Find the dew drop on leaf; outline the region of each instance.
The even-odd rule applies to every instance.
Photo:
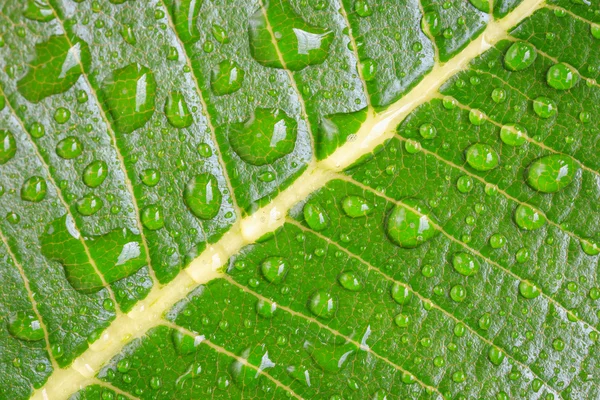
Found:
[[[70,117],[71,117],[71,113],[68,109],[63,107],[58,107],[54,114],[54,119],[57,123],[62,124],[64,124],[69,121]]]
[[[346,196],[342,201],[342,208],[344,212],[348,217],[353,218],[357,218],[366,216],[372,212],[372,206],[364,197],[351,195],[352,196]]]
[[[527,140],[527,132],[525,128],[520,125],[516,124],[508,124],[502,126],[500,133],[500,137],[503,143],[507,145],[517,147],[523,145]]]
[[[36,203],[42,201],[46,197],[47,189],[47,184],[45,180],[41,177],[37,176],[33,176],[24,182],[21,188],[21,197],[23,200]]]
[[[495,150],[489,145],[481,143],[477,143],[470,146],[466,151],[466,160],[469,165],[474,169],[478,171],[488,171],[493,169],[497,167],[499,162],[499,158]]]
[[[429,123],[424,123],[426,124],[422,124],[419,128],[419,132],[421,136],[425,139],[432,139],[436,137],[437,133],[436,127]]]
[[[400,313],[401,314],[396,315],[394,319],[395,324],[399,327],[404,328],[408,327],[411,319],[409,315]]]
[[[541,228],[546,222],[546,217],[531,207],[523,204],[522,204],[517,207],[515,214],[515,221],[518,226],[522,229],[527,230],[535,230]]]
[[[152,187],[157,185],[160,180],[161,174],[160,176],[160,171],[151,168],[145,170],[141,173],[140,177],[143,183],[147,186]]]
[[[371,7],[368,2],[369,1],[363,0],[357,0],[354,5],[354,12],[361,17],[366,17],[371,16],[373,12]]]
[[[470,3],[476,8],[480,11],[484,12],[485,13],[489,13],[490,11],[490,2],[487,0],[469,0]]]
[[[476,126],[482,125],[485,122],[486,116],[483,112],[477,109],[471,109],[469,113],[469,119],[472,124]]]
[[[224,60],[214,67],[211,73],[211,90],[218,96],[220,96],[233,93],[239,90],[242,86],[245,76],[245,71],[235,61],[229,60]]]
[[[44,339],[44,332],[40,322],[34,314],[30,312],[20,311],[8,317],[8,331],[15,338],[26,341],[38,341]]]
[[[527,182],[529,186],[538,191],[545,193],[554,193],[564,188],[572,182],[578,170],[577,166],[571,157],[561,154],[554,154],[537,159],[531,163],[527,170]]]
[[[524,280],[519,283],[519,292],[524,298],[528,299],[532,299],[538,297],[541,293],[538,287],[534,284],[528,281]]]
[[[215,217],[218,213],[220,209],[222,201],[222,196],[216,177],[209,173],[204,173],[195,176],[189,180],[185,187],[183,195],[184,201],[190,210],[196,217],[207,220]]]
[[[14,157],[16,153],[17,149],[16,141],[13,135],[10,131],[4,130],[0,130],[0,166],[6,163]]]
[[[441,22],[439,13],[436,11],[430,11],[425,14],[422,20],[422,25],[423,31],[427,30],[423,28],[426,26],[433,37],[438,36],[441,32]]]
[[[273,109],[257,108],[249,119],[242,123],[229,125],[228,137],[232,147],[242,160],[250,164],[259,166],[269,164],[292,152],[295,146],[297,134],[297,122],[280,109]]]
[[[309,202],[304,205],[303,212],[304,218],[309,227],[315,231],[322,231],[328,227],[330,222],[328,217],[323,207],[319,203],[313,202]]]
[[[401,305],[405,305],[409,303],[412,297],[412,293],[409,288],[405,286],[398,283],[394,283],[391,288],[391,296],[397,303]]]
[[[471,276],[476,275],[480,268],[480,265],[476,258],[472,255],[468,253],[461,252],[453,255],[452,263],[455,270],[460,274],[464,276]]]
[[[288,272],[288,266],[286,260],[282,257],[277,256],[273,256],[264,260],[261,264],[261,272],[266,280],[272,283],[279,283],[283,282]]]
[[[198,27],[197,19],[202,2],[198,0],[174,0],[172,3],[172,12],[174,25],[179,37],[183,43],[192,43],[198,41],[200,38],[200,33]]]
[[[570,66],[564,63],[559,63],[550,67],[547,73],[546,77],[548,85],[558,90],[568,90],[574,87],[577,82],[577,76]]]
[[[457,181],[457,189],[462,193],[469,193],[473,188],[473,184],[474,186],[473,180],[470,176],[466,175],[462,175],[464,176],[459,177]]]
[[[593,256],[600,254],[600,247],[594,240],[587,238],[589,239],[581,239],[580,242],[582,250],[588,255]]]
[[[95,188],[99,186],[103,183],[106,178],[108,174],[108,167],[105,161],[101,160],[95,160],[86,166],[84,170],[82,175],[82,179],[85,185],[91,188]]]
[[[504,55],[504,65],[508,70],[515,71],[520,71],[525,69],[532,65],[536,58],[537,53],[533,45],[528,43],[519,41],[512,44]]]
[[[194,122],[182,93],[178,91],[173,91],[168,96],[165,104],[164,111],[168,121],[174,128],[184,128],[188,127]]]
[[[363,290],[363,285],[359,278],[355,274],[351,272],[345,272],[338,277],[338,281],[342,287],[349,291],[356,292]]]
[[[157,205],[151,205],[144,208],[141,213],[141,219],[142,223],[147,229],[155,231],[164,227],[164,222],[162,208]]]
[[[78,138],[74,136],[70,136],[58,142],[56,146],[56,151],[57,155],[64,159],[73,159],[77,157],[81,154],[83,150],[83,146],[81,142]]]
[[[414,248],[434,237],[437,233],[436,228],[431,224],[436,222],[433,218],[430,210],[413,199],[406,199],[402,202],[407,205],[400,204],[395,206],[388,216],[386,224],[386,232],[391,241],[403,248]]]
[[[122,27],[121,32],[120,32],[122,37],[124,41],[133,46],[137,43],[137,41],[133,27],[129,24],[124,24]]]
[[[507,94],[505,90],[500,88],[495,88],[492,92],[491,97],[494,102],[499,104],[505,102],[507,97]]]
[[[264,318],[269,319],[273,318],[274,315],[277,308],[276,304],[272,302],[262,299],[258,299],[256,303],[255,308],[257,314]]]
[[[465,287],[459,284],[452,287],[450,292],[450,296],[452,300],[456,302],[460,302],[464,301],[467,295],[467,291],[466,291]]]
[[[491,346],[488,351],[488,358],[493,365],[499,366],[502,362],[504,360],[505,356],[504,352],[497,347],[495,346]]]
[[[557,107],[556,103],[552,100],[546,97],[541,96],[533,100],[533,107],[534,111],[540,118],[547,119],[553,116],[557,113]]]
[[[87,194],[77,201],[77,209],[80,214],[85,216],[89,216],[94,214],[100,210],[103,206],[103,201],[97,196],[93,194]]]
[[[377,72],[377,62],[374,60],[369,58],[362,61],[362,75],[364,80],[368,82],[372,81],[375,79]]]
[[[311,312],[318,317],[326,319],[333,317],[336,311],[337,306],[336,302],[331,293],[323,289],[319,289],[314,292],[310,297],[308,303],[308,307]]]

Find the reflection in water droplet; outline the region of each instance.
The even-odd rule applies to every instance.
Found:
[[[407,286],[402,285],[398,283],[394,283],[391,289],[391,293],[392,297],[398,304],[403,305],[407,305],[410,301],[412,297],[412,293]]]
[[[533,107],[534,111],[540,118],[547,119],[553,116],[557,113],[557,107],[556,103],[552,100],[546,97],[541,96],[536,98],[533,102]]]
[[[173,91],[168,96],[165,104],[164,111],[168,121],[171,125],[177,128],[185,128],[190,126],[193,122],[193,118],[189,111],[186,101],[181,92]]]
[[[49,96],[65,92],[72,87],[83,71],[87,71],[91,61],[89,49],[86,43],[77,37],[68,38],[62,34],[58,36],[51,36],[47,41],[36,44],[36,54],[29,66],[28,73],[17,84],[18,90],[28,101],[36,103]]]
[[[505,354],[498,347],[494,346],[491,346],[488,352],[488,358],[493,365],[499,366],[505,358]]]
[[[129,133],[145,125],[152,116],[155,109],[155,102],[156,84],[153,72],[146,67],[136,63],[117,70],[113,71],[112,76],[104,83],[103,93],[111,115],[119,131],[123,133]]]
[[[431,239],[438,233],[432,223],[436,223],[430,210],[413,199],[406,199],[402,201],[407,205],[396,205],[389,215],[386,222],[386,232],[391,241],[401,247],[408,248],[414,248]]]
[[[292,152],[295,146],[297,134],[297,122],[280,109],[271,109],[257,108],[249,119],[242,123],[233,124],[228,126],[228,137],[232,147],[242,160],[250,164],[259,166],[269,164]]]
[[[520,282],[519,287],[519,291],[522,296],[527,299],[532,299],[538,297],[541,293],[539,289],[536,285],[531,282],[524,280]]]
[[[193,214],[199,218],[208,220],[214,218],[218,213],[220,209],[222,201],[222,196],[216,177],[209,173],[204,173],[195,176],[189,180],[184,189],[183,198],[185,203]]]
[[[341,286],[350,291],[355,292],[361,291],[363,287],[363,284],[355,274],[350,272],[342,273],[338,278],[338,282],[342,285]]]
[[[517,147],[523,145],[527,140],[527,132],[525,128],[520,125],[516,124],[508,124],[501,127],[500,135],[502,142],[508,145]]]
[[[172,3],[172,12],[174,25],[179,37],[183,43],[192,43],[198,41],[200,38],[200,33],[198,29],[197,19],[202,2],[202,0],[174,0]]]
[[[137,41],[133,27],[129,24],[124,24],[121,30],[121,35],[124,41],[133,46],[137,43]]]
[[[277,50],[281,53],[286,68],[293,71],[299,71],[309,66],[323,63],[329,54],[329,48],[335,35],[332,31],[310,25],[297,15],[289,2],[274,1],[268,3],[266,9],[260,8],[250,17],[249,26],[249,37],[250,51],[253,58],[262,65],[275,68],[284,68]],[[277,49],[269,30],[269,24],[265,18],[265,12],[269,21],[277,43]]]
[[[0,166],[6,163],[14,157],[16,153],[17,149],[16,141],[12,133],[6,130],[0,130]]]
[[[89,216],[94,214],[100,210],[103,206],[103,201],[97,196],[93,194],[88,194],[78,200],[77,205],[77,209],[79,213],[85,216]]]
[[[41,177],[37,176],[33,176],[24,182],[21,188],[21,198],[26,201],[33,202],[39,202],[43,200],[46,196],[47,190],[47,184],[45,180]]]
[[[546,193],[554,193],[564,188],[572,182],[578,169],[573,159],[567,155],[559,154],[555,154],[536,159],[527,169],[527,183],[534,189]]]
[[[233,93],[240,89],[244,80],[245,72],[235,61],[229,60],[223,60],[211,71],[211,90],[218,96]]]
[[[23,12],[23,16],[29,19],[42,22],[47,22],[53,20],[55,17],[52,7],[48,4],[47,0],[27,0],[27,6]]]

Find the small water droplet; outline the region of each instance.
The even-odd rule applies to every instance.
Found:
[[[77,209],[79,213],[85,216],[89,216],[94,214],[100,210],[103,206],[103,201],[97,196],[93,194],[87,194],[77,201]]]
[[[325,229],[329,226],[329,218],[326,213],[322,206],[318,203],[314,202],[309,202],[304,205],[303,212],[304,218],[306,222],[310,228],[316,231],[321,231]]]
[[[346,272],[341,274],[338,278],[338,282],[339,282],[341,286],[350,291],[355,292],[361,291],[363,287],[363,284],[355,274],[350,272]]]
[[[243,83],[245,76],[245,72],[235,61],[229,60],[223,60],[211,71],[211,90],[218,96],[220,96],[233,93],[240,89]]]
[[[533,102],[533,107],[534,111],[540,118],[547,119],[553,116],[557,113],[557,107],[556,103],[552,100],[546,97],[541,96],[536,98]]]
[[[501,127],[500,136],[502,142],[508,145],[517,147],[523,145],[527,140],[527,132],[525,128],[520,125],[516,124],[508,124]]]
[[[141,219],[142,223],[147,229],[152,230],[156,230],[161,229],[164,225],[164,221],[161,207],[157,205],[151,205],[144,208],[141,213]]]
[[[524,280],[519,283],[519,291],[522,296],[527,299],[532,299],[538,297],[541,293],[539,289],[536,285],[531,282]]]
[[[161,174],[160,176],[160,171],[159,171],[155,169],[146,169],[141,173],[140,177],[143,183],[147,186],[152,187],[157,185],[160,180]]]
[[[574,87],[577,82],[577,76],[571,67],[564,63],[559,63],[550,67],[547,73],[546,77],[548,85],[558,90],[568,90]]]
[[[342,208],[347,216],[353,218],[357,218],[366,216],[372,212],[372,206],[364,197],[351,195],[352,196],[346,196],[342,201]]]
[[[281,283],[285,278],[288,272],[288,266],[285,259],[282,257],[277,256],[273,256],[264,260],[261,264],[261,271],[266,280],[272,283]]]

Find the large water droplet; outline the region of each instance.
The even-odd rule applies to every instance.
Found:
[[[250,164],[259,166],[269,164],[286,155],[294,150],[297,134],[297,122],[280,109],[270,109],[258,108],[248,120],[242,123],[229,125],[228,137],[233,149],[240,157],[244,161]]]
[[[198,41],[200,38],[200,33],[198,29],[197,19],[202,2],[202,0],[174,0],[172,3],[172,12],[174,25],[179,37],[183,43],[189,43]]]
[[[497,167],[499,162],[499,157],[495,150],[489,145],[481,143],[477,143],[469,147],[466,152],[466,159],[468,164],[473,168],[478,171],[488,171]]]
[[[21,198],[26,201],[33,202],[39,202],[43,200],[46,196],[47,190],[47,184],[45,180],[41,177],[37,176],[33,176],[24,182],[21,188]]]
[[[18,90],[28,101],[36,103],[49,96],[65,92],[72,87],[83,71],[87,71],[91,61],[89,49],[85,42],[75,37],[68,38],[63,35],[50,37],[46,42],[36,44],[36,56],[29,65],[28,73],[17,84]]]
[[[495,346],[491,346],[488,352],[488,358],[493,365],[499,366],[502,362],[504,360],[505,356],[504,352],[497,347]]]
[[[53,10],[46,0],[27,0],[27,6],[23,12],[23,16],[29,19],[42,22],[47,22],[53,20],[55,17]]]
[[[17,149],[16,141],[12,133],[6,130],[0,130],[0,165],[4,164],[13,158],[16,153]]]
[[[372,206],[364,197],[351,195],[344,198],[342,202],[342,208],[346,215],[352,218],[357,218],[366,216],[372,212]]]
[[[533,45],[525,42],[515,42],[510,47],[505,54],[504,59],[504,64],[506,68],[512,71],[520,71],[525,69],[532,65],[536,58],[537,54]]]
[[[145,66],[135,63],[120,69],[113,71],[112,76],[105,82],[103,91],[112,117],[119,131],[123,133],[129,133],[145,125],[152,116],[155,109],[155,102],[156,84],[153,72]]]
[[[193,118],[189,111],[186,101],[181,92],[174,91],[169,94],[165,104],[164,111],[168,121],[173,126],[177,128],[185,128],[190,126],[193,122]]]
[[[537,297],[541,294],[540,290],[536,285],[531,282],[523,280],[519,284],[519,291],[522,296],[527,299],[532,299]]]
[[[546,76],[548,85],[558,90],[568,90],[572,88],[577,82],[577,76],[571,67],[564,63],[559,63],[550,67],[548,71]]]
[[[318,203],[314,202],[309,202],[304,205],[303,212],[304,218],[306,222],[310,228],[316,231],[321,231],[325,229],[329,226],[329,218],[326,213],[322,206]]]
[[[327,319],[332,317],[335,313],[337,307],[336,302],[331,293],[323,289],[314,291],[311,296],[308,303],[308,307],[311,312],[318,317]]]
[[[476,274],[480,270],[480,265],[476,258],[472,255],[468,253],[461,252],[453,255],[453,266],[456,271],[462,275],[467,276],[471,276]]]
[[[288,266],[285,259],[282,257],[274,256],[266,259],[261,263],[261,271],[266,280],[272,283],[281,283],[285,278],[288,272]]]
[[[77,209],[79,213],[85,216],[89,216],[94,214],[100,210],[103,206],[103,201],[97,196],[93,194],[87,194],[77,201]]]
[[[20,311],[8,317],[8,329],[11,335],[19,339],[27,341],[38,341],[44,339],[44,333],[41,324],[36,315],[31,312]]]
[[[323,63],[329,54],[329,49],[334,37],[333,31],[310,25],[297,15],[289,2],[273,1],[268,3],[266,10],[260,8],[250,17],[249,26],[249,41],[251,54],[254,59],[262,65],[277,68],[285,68],[280,59],[280,53],[286,68],[293,71],[299,71],[309,66]],[[268,27],[269,25],[265,17],[265,12],[270,23],[277,44],[275,45]]]
[[[543,214],[535,210],[531,207],[526,205],[520,204],[517,208],[515,212],[515,221],[521,229],[530,230],[535,230],[541,228],[545,224],[546,220]]]
[[[508,145],[517,147],[523,145],[527,140],[527,132],[525,128],[520,125],[516,124],[508,124],[501,127],[500,135],[502,142]]]
[[[194,215],[199,218],[208,220],[214,218],[218,213],[221,206],[222,199],[222,195],[219,189],[217,180],[215,176],[209,173],[203,173],[191,178],[186,185],[183,196],[185,203]]]
[[[546,97],[541,96],[536,98],[533,102],[533,107],[534,111],[540,118],[547,119],[553,116],[557,113],[557,105],[553,100]]]
[[[211,90],[218,96],[233,93],[240,89],[244,80],[245,72],[235,61],[227,60],[223,60],[211,71]]]
[[[87,187],[94,188],[100,186],[106,178],[108,174],[108,167],[105,161],[99,160],[95,160],[90,163],[84,170],[82,176],[83,181]]]
[[[66,159],[73,159],[77,157],[81,154],[83,150],[83,146],[81,142],[78,138],[74,136],[70,136],[58,142],[56,148],[56,152],[61,158]]]
[[[412,293],[407,286],[402,285],[398,283],[393,283],[391,290],[391,296],[397,303],[401,305],[405,305],[409,303],[412,297]]]
[[[571,157],[560,154],[553,154],[536,160],[528,167],[527,174],[527,183],[536,190],[546,193],[552,193],[560,190],[571,183],[578,169],[577,165]]]
[[[413,199],[404,199],[406,206],[400,204],[394,207],[387,219],[386,226],[386,232],[391,241],[401,247],[408,248],[414,248],[434,237],[437,233],[436,228],[431,224],[436,222],[432,215],[431,211]]]
[[[142,223],[147,229],[152,230],[156,230],[160,229],[164,226],[164,222],[162,210],[161,206],[155,205],[149,205],[142,210],[141,215],[141,219]]]
[[[355,292],[362,290],[363,286],[362,282],[359,279],[355,274],[350,272],[347,272],[342,274],[338,277],[338,281],[342,287],[350,291]]]
[[[258,373],[256,367],[251,367],[250,365],[258,366],[258,371],[263,371],[276,365],[273,361],[269,359],[269,355],[263,344],[252,348],[248,348],[243,351],[240,358],[247,362],[244,363],[237,359],[233,361],[230,367],[231,376],[236,384],[246,388],[256,386],[260,381],[262,374]]]
[[[440,16],[437,11],[432,11],[424,14],[424,16],[421,22],[422,28],[423,26],[423,31],[426,31],[425,27],[426,25],[430,33],[433,37],[440,35],[442,26]]]

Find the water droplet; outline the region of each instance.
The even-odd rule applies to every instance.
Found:
[[[404,146],[405,150],[410,154],[415,154],[422,150],[421,144],[417,141],[410,139],[409,139],[405,141]]]
[[[502,248],[506,243],[506,237],[501,234],[495,234],[490,237],[490,246],[495,249]]]
[[[209,173],[203,173],[191,178],[186,185],[183,196],[185,203],[194,215],[199,218],[207,220],[215,217],[218,213],[220,209],[222,201],[222,196],[216,177]]]
[[[504,59],[504,64],[507,69],[513,71],[520,71],[525,69],[532,65],[536,58],[537,54],[533,45],[525,42],[515,42],[510,47],[505,54]]]
[[[0,166],[6,163],[14,157],[16,153],[17,149],[16,141],[12,133],[6,130],[0,130]]]
[[[310,228],[316,231],[321,231],[325,229],[329,226],[329,218],[326,213],[322,206],[318,203],[314,202],[309,202],[304,205],[303,212],[304,218],[306,222]]]
[[[413,384],[416,382],[416,378],[411,374],[407,372],[402,372],[401,379],[401,380],[403,383],[408,385]]]
[[[88,194],[78,200],[77,205],[77,209],[79,213],[85,216],[89,216],[94,214],[100,210],[103,206],[103,201],[97,196],[93,194]]]
[[[33,176],[24,182],[21,188],[21,198],[26,201],[33,202],[39,202],[43,200],[46,196],[47,190],[47,184],[45,180],[41,177],[37,176]]]
[[[499,157],[495,150],[489,145],[481,143],[471,145],[466,152],[466,159],[468,164],[474,169],[478,171],[488,171],[493,169],[497,167],[499,162]]]
[[[23,12],[23,16],[29,19],[41,22],[47,22],[53,20],[55,17],[53,10],[46,0],[27,0],[27,6]]]
[[[180,91],[173,91],[168,96],[165,104],[164,111],[168,121],[174,128],[184,128],[189,127],[193,123],[193,119],[190,113],[184,97]]]
[[[310,355],[317,365],[325,371],[336,374],[343,370],[347,365],[352,364],[357,348],[353,343],[347,343],[333,346],[319,342],[314,343],[307,343],[305,348],[309,351]]]
[[[493,365],[499,366],[503,361],[505,357],[505,356],[504,352],[497,347],[493,346],[489,348],[488,353],[488,358]]]
[[[83,146],[81,142],[78,138],[74,136],[70,136],[58,142],[56,148],[56,152],[61,158],[66,159],[73,159],[77,157],[81,154],[83,150]]]
[[[136,44],[137,42],[136,36],[132,26],[128,24],[124,24],[120,32],[123,39],[126,42],[132,46]]]
[[[218,42],[222,44],[226,44],[230,42],[229,36],[228,35],[224,28],[218,25],[214,24],[212,26],[212,32],[213,36],[217,41]]]
[[[342,208],[345,213],[348,217],[355,218],[364,217],[372,212],[372,206],[364,197],[351,195],[344,198],[342,202]]]
[[[529,258],[530,254],[528,249],[526,248],[522,248],[518,250],[516,254],[516,258],[517,262],[522,263],[526,262]]]
[[[462,193],[466,193],[470,192],[473,188],[473,180],[470,176],[466,175],[462,175],[464,176],[459,177],[457,181],[457,189]]]
[[[546,76],[548,85],[558,90],[568,90],[572,88],[577,82],[577,76],[570,66],[564,63],[559,63],[550,67],[548,71]]]
[[[478,321],[479,328],[483,330],[488,330],[491,324],[491,315],[488,311],[488,313],[485,313]]]
[[[405,305],[409,303],[412,297],[412,293],[409,288],[405,286],[395,282],[392,286],[391,291],[392,298],[400,305]]]
[[[131,361],[125,357],[117,362],[117,370],[121,373],[126,373],[130,370],[131,366]]]
[[[28,101],[36,103],[49,96],[65,92],[73,86],[83,72],[88,70],[91,60],[89,49],[85,42],[76,37],[67,38],[64,34],[52,36],[46,41],[35,45],[36,56],[29,65],[28,73],[17,84],[18,90]]]
[[[433,37],[438,36],[441,32],[441,22],[439,13],[436,11],[432,11],[424,14],[424,16],[421,23],[423,31],[426,31],[425,26],[426,25],[430,33]]]
[[[593,23],[592,25],[591,23],[590,29],[592,36],[597,39],[600,39],[600,25],[598,24]]]
[[[521,229],[530,230],[535,230],[540,228],[545,225],[546,220],[545,216],[538,211],[526,205],[519,205],[515,212],[515,220],[517,224]]]
[[[288,272],[288,266],[285,259],[282,257],[274,256],[266,259],[261,263],[261,271],[266,280],[272,283],[281,283],[285,278]]]
[[[277,309],[276,303],[264,300],[265,299],[258,299],[255,306],[255,311],[256,309],[257,314],[264,318],[269,319],[273,318],[274,315]]]
[[[415,199],[405,199],[403,202],[407,205],[396,205],[389,215],[386,224],[386,232],[391,241],[401,247],[408,248],[414,248],[434,237],[437,233],[436,228],[431,224],[436,222],[432,215],[431,211],[424,206],[420,205]]]
[[[600,254],[600,247],[594,240],[587,238],[589,239],[582,239],[580,240],[580,244],[582,249],[587,255],[594,256]]]
[[[396,315],[395,320],[394,318],[395,323],[398,327],[405,328],[409,326],[411,319],[409,315],[400,313],[401,314]]]
[[[532,299],[538,297],[541,293],[539,288],[534,284],[528,281],[524,280],[519,283],[519,291],[522,296],[527,299]]]
[[[318,317],[327,319],[332,317],[335,313],[336,309],[336,302],[331,294],[323,289],[314,291],[309,300],[308,307],[311,312]]]
[[[54,119],[57,123],[62,124],[64,124],[69,121],[70,117],[71,117],[71,113],[68,109],[63,107],[59,107],[55,112],[54,115]]]
[[[563,351],[565,347],[565,343],[564,342],[561,338],[555,338],[552,343],[552,347],[557,351]]]
[[[40,138],[44,136],[45,134],[45,126],[38,122],[35,122],[30,125],[29,130],[30,135],[35,138]]]
[[[162,385],[162,383],[160,377],[156,376],[154,376],[150,378],[150,387],[155,390],[159,389]]]
[[[341,286],[350,291],[355,292],[361,291],[363,287],[363,284],[355,274],[350,272],[346,272],[341,274],[338,278],[338,282],[339,282]]]
[[[451,288],[450,295],[451,299],[455,301],[456,302],[463,302],[467,295],[467,292],[463,285],[458,284],[460,285],[456,285]]]
[[[561,154],[555,154],[543,157],[536,160],[528,167],[527,174],[527,183],[534,189],[546,193],[553,193],[558,191],[570,184],[573,180],[575,175],[578,170],[577,166],[571,157]]]
[[[281,54],[287,70],[298,71],[310,66],[323,63],[329,54],[329,49],[335,34],[330,30],[310,25],[297,15],[289,2],[269,2],[265,9],[260,7],[250,18],[248,31],[251,55],[260,64],[268,67],[279,68],[284,68],[280,59],[279,52],[274,43],[269,28],[269,24],[276,39],[278,48],[282,49]],[[269,21],[265,20],[265,14]]]
[[[495,88],[492,92],[491,96],[493,101],[499,104],[505,102],[507,98],[507,94],[505,90],[500,88]]]
[[[197,349],[197,348],[204,339],[204,336],[199,336],[193,337],[177,330],[173,330],[171,337],[175,348],[178,354],[182,355],[193,354]]]
[[[227,60],[223,60],[211,71],[211,90],[218,96],[220,96],[233,93],[240,89],[244,80],[245,72],[235,61]]]
[[[242,123],[234,124],[230,125],[228,134],[229,140],[235,152],[239,155],[241,159],[250,164],[259,166],[269,164],[292,152],[295,146],[297,131],[297,122],[291,118],[284,112],[278,109],[270,109],[258,108],[248,120]]]
[[[372,10],[370,6],[366,0],[357,0],[354,5],[354,9],[357,15],[361,17],[367,17],[371,15],[373,11]]]
[[[82,176],[83,181],[86,186],[93,188],[100,186],[106,178],[108,174],[108,168],[107,163],[101,160],[97,160],[90,163],[84,170]]]
[[[483,112],[477,109],[471,109],[469,113],[469,119],[472,124],[476,126],[480,126],[481,125],[485,122],[486,116]]]
[[[174,0],[172,3],[172,12],[174,25],[179,37],[183,43],[192,43],[198,41],[200,38],[200,33],[198,27],[197,19],[202,2],[198,0]]]
[[[524,144],[527,140],[527,132],[525,128],[520,125],[516,124],[508,124],[501,127],[500,135],[502,142],[510,146],[520,146]]]
[[[156,84],[153,72],[145,66],[135,63],[120,69],[113,71],[112,76],[105,82],[103,90],[110,113],[119,131],[123,133],[129,133],[145,125],[152,116],[155,109],[155,102]]]
[[[44,339],[44,332],[40,322],[37,317],[33,313],[20,311],[8,317],[8,330],[12,336],[21,340],[30,341],[38,341]]]
[[[369,82],[375,79],[377,71],[377,63],[374,59],[367,58],[362,61],[362,71],[363,79],[368,82]]]
[[[424,123],[426,124],[422,124],[419,128],[419,132],[421,136],[425,139],[431,139],[436,137],[437,133],[436,127],[429,123]]]
[[[552,100],[546,97],[541,96],[536,98],[533,102],[533,107],[534,111],[540,118],[547,119],[553,116],[557,113],[557,107],[556,103]]]
[[[480,265],[476,258],[472,255],[468,253],[461,252],[453,255],[453,266],[456,271],[460,274],[464,276],[472,276],[476,274],[480,269]]]
[[[164,225],[164,221],[161,207],[157,205],[151,205],[144,208],[141,213],[141,219],[142,223],[147,229],[152,230],[156,230],[161,229]]]
[[[157,170],[152,168],[148,168],[143,171],[142,172],[140,176],[144,185],[152,187],[152,186],[156,186],[160,180],[160,171]]]

